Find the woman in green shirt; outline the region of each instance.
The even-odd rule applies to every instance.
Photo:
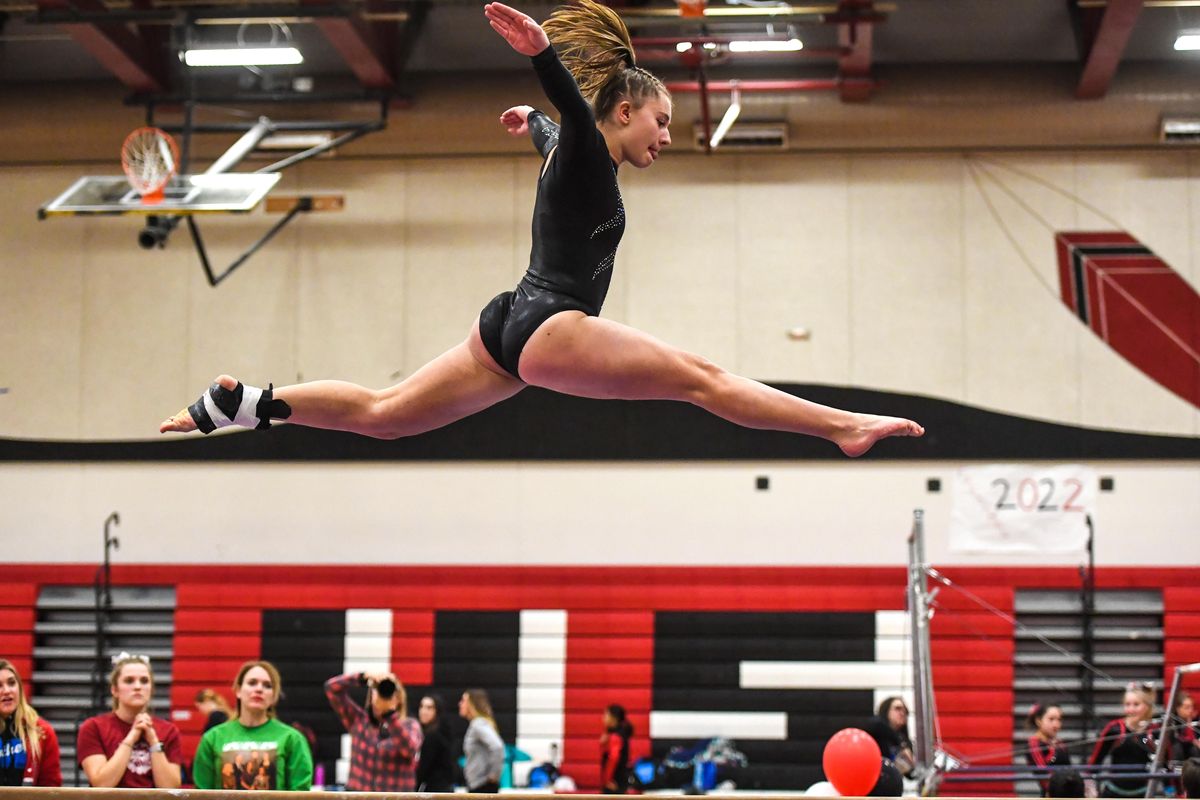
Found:
[[[277,669],[269,661],[249,661],[241,667],[234,682],[234,690],[237,701],[237,717],[210,729],[204,734],[196,753],[193,770],[195,786],[201,789],[248,790],[261,789],[306,791],[311,788],[313,768],[312,757],[308,742],[300,732],[275,718],[275,708],[281,693],[281,680]]]

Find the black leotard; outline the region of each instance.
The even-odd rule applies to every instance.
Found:
[[[625,213],[616,177],[616,166],[596,122],[591,105],[584,99],[573,77],[559,59],[552,46],[530,59],[546,94],[561,115],[561,127],[540,111],[530,112],[528,119],[533,142],[546,160],[539,179],[532,226],[532,244],[529,267],[515,290],[498,295],[480,312],[480,335],[491,356],[508,372],[519,379],[518,364],[525,343],[546,319],[564,310],[578,310],[593,317],[599,314],[608,290],[617,248],[624,230]]]
[[[1143,765],[1148,768],[1153,760],[1156,746],[1155,741],[1158,734],[1158,726],[1152,723],[1143,731],[1131,731],[1122,719],[1116,719],[1107,724],[1101,732],[1089,762],[1094,765],[1102,764],[1107,757],[1113,765]],[[1127,797],[1144,795],[1148,779],[1126,778],[1110,778],[1101,783],[1101,797]]]
[[[1028,748],[1026,752],[1026,761],[1031,767],[1068,766],[1072,764],[1070,756],[1064,745],[1057,740],[1047,742],[1035,735],[1028,740]],[[1049,797],[1049,782],[1048,778],[1038,780],[1044,797]]]

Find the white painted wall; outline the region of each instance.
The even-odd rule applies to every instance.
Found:
[[[939,564],[1078,564],[1078,556],[980,556],[950,552],[947,539],[954,463],[880,464],[849,461],[843,464],[727,463],[497,464],[249,464],[0,464],[0,536],[9,562],[95,562],[99,557],[101,523],[112,510],[120,511],[120,563],[316,563],[778,565],[902,565],[914,507],[926,508],[929,558]],[[1200,565],[1200,464],[1098,463],[1098,474],[1115,478],[1115,491],[1098,495],[1096,558],[1099,565]],[[926,493],[926,479],[941,477],[943,493]],[[770,476],[770,490],[755,491],[755,477]]]
[[[859,386],[923,394],[1067,424],[1192,436],[1200,435],[1200,411],[1152,382],[1081,325],[1058,299],[1053,230],[1127,228],[1196,285],[1200,276],[1200,154],[1184,151],[990,155],[982,193],[967,159],[957,154],[782,155],[705,158],[681,154],[647,170],[621,170],[629,221],[605,314],[758,379]],[[519,279],[529,251],[529,217],[538,164],[532,157],[309,162],[285,176],[286,189],[345,193],[347,211],[301,219],[216,290],[208,288],[187,238],[179,232],[164,252],[143,252],[133,244],[138,226],[132,219],[35,219],[36,207],[69,184],[79,167],[0,168],[0,287],[0,387],[0,436],[78,439],[157,438],[156,423],[194,399],[213,376],[225,371],[259,384],[332,377],[385,386],[461,340],[483,304]],[[275,218],[256,214],[203,221],[215,262],[227,263]],[[790,341],[785,332],[800,325],[812,331],[810,341]]]
[[[1022,202],[983,180],[990,209],[965,158],[957,154],[800,154],[706,158],[679,154],[646,171],[621,170],[629,223],[605,314],[760,379],[852,385],[922,394],[1069,424],[1190,436],[1200,435],[1200,412],[1148,380],[1084,328],[1042,283],[1057,286],[1051,229],[1126,227],[1196,285],[1200,280],[1200,153],[1181,151],[1001,153],[987,169]],[[158,421],[192,400],[213,375],[226,370],[255,382],[336,377],[382,387],[464,337],[480,306],[517,280],[526,263],[536,159],[505,157],[310,161],[285,176],[285,189],[345,193],[347,211],[299,220],[216,291],[207,286],[186,237],[178,234],[164,253],[136,249],[136,222],[125,219],[35,221],[35,211],[86,167],[0,167],[0,387],[0,437],[77,440],[155,438]],[[926,477],[951,478],[956,463],[880,464],[861,462],[743,464],[0,464],[0,529],[7,561],[92,562],[104,516],[121,511],[122,562],[361,562],[376,559],[422,563],[901,564],[912,508],[928,508],[931,558],[942,563],[1001,563],[950,553],[945,542],[950,496],[926,494]],[[1118,487],[1099,498],[1097,558],[1101,564],[1200,563],[1200,464],[1097,463]],[[206,235],[218,261],[231,258],[273,220],[256,214],[206,221]],[[784,332],[799,325],[814,332],[808,342],[789,341]],[[769,493],[753,490],[759,474],[773,478]]]

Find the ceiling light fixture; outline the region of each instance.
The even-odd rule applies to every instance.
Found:
[[[1200,33],[1191,32],[1193,33],[1180,34],[1174,44],[1174,49],[1178,51],[1193,50],[1200,50]]]
[[[730,52],[739,53],[770,52],[792,52],[801,50],[803,46],[802,41],[797,38],[793,38],[786,40],[736,40],[729,43]]]
[[[255,48],[190,49],[183,52],[183,60],[189,67],[253,66],[293,65],[303,63],[303,56],[296,47],[265,47]]]
[[[734,81],[731,91],[731,103],[710,140],[709,145],[711,149],[716,149],[724,138],[740,114],[741,108],[741,101],[740,90]]]
[[[683,53],[687,52],[691,50],[693,46],[691,42],[684,41],[676,44],[676,49],[678,53]]]

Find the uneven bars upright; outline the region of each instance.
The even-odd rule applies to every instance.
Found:
[[[1156,747],[1155,757],[1150,772],[1159,772],[1163,767],[1166,753],[1168,748],[1164,746],[1174,708],[1175,701],[1183,675],[1200,672],[1200,662],[1177,666],[1175,670],[1170,693],[1165,702],[1162,721],[1160,725],[1160,733]],[[1160,778],[1154,777],[1148,781],[1145,796],[1147,798],[1153,797],[1161,782]]]

